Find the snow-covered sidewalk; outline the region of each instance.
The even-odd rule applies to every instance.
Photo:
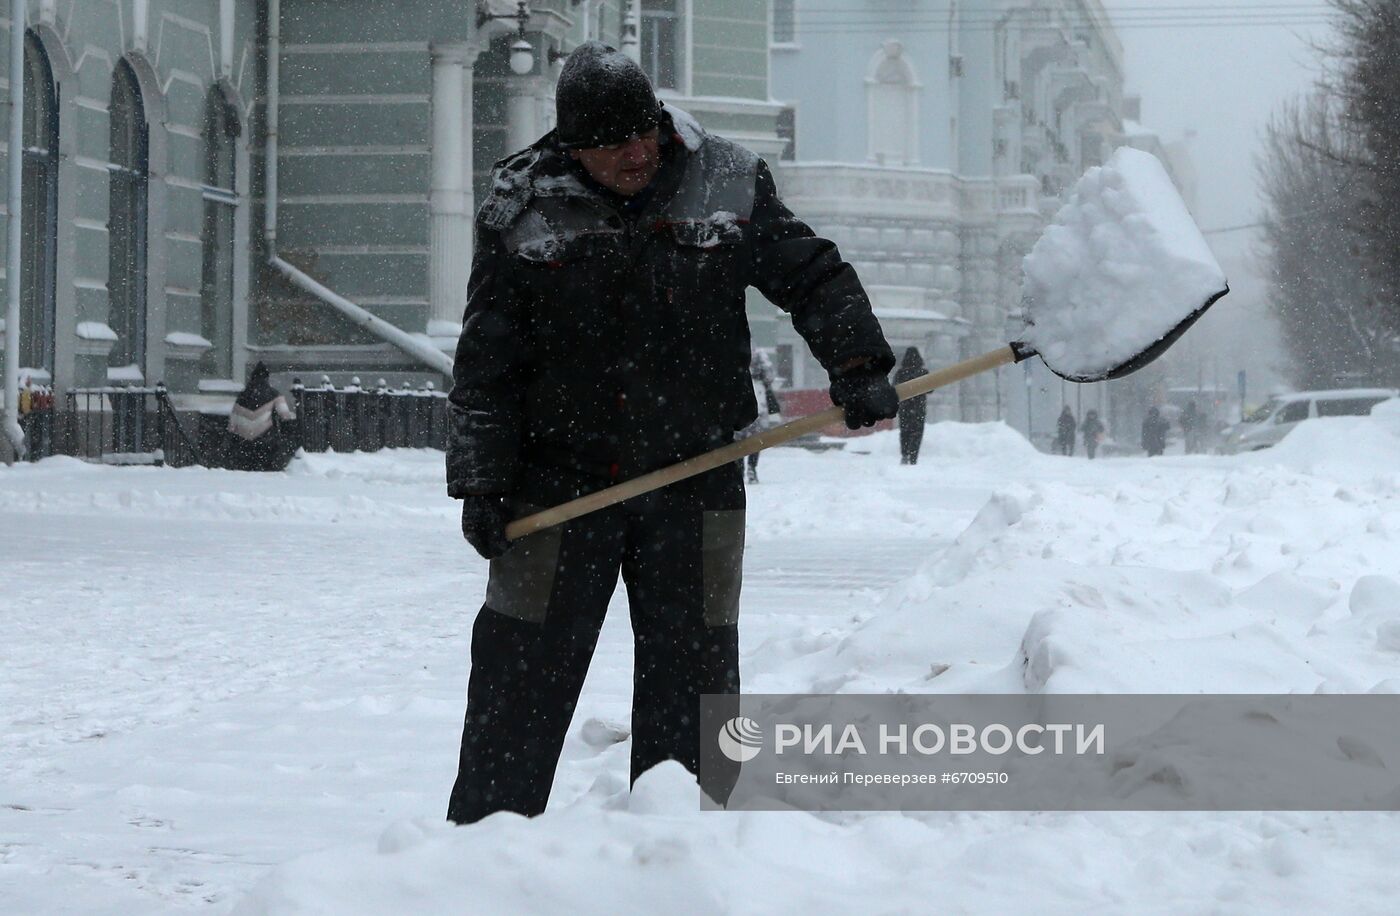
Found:
[[[1394,911],[1391,851],[1400,841],[1400,819],[1385,815],[699,813],[693,781],[676,765],[661,766],[626,792],[630,643],[623,594],[616,598],[567,744],[549,813],[531,822],[504,814],[464,829],[441,823],[455,766],[472,618],[483,594],[485,566],[459,538],[454,504],[443,496],[440,452],[301,458],[287,475],[244,475],[200,469],[101,468],[61,459],[0,471],[0,544],[6,641],[0,651],[0,909],[17,913],[151,913],[206,906],[243,913],[677,912],[1132,911]],[[1274,451],[1239,457],[1087,460],[1042,456],[1001,425],[931,427],[920,466],[899,467],[891,433],[860,440],[844,453],[769,452],[760,465],[763,483],[752,489],[742,639],[745,689],[755,692],[1355,692],[1400,690],[1400,434],[1380,419],[1310,422]]]

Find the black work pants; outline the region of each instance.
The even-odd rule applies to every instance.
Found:
[[[905,422],[899,423],[899,439],[902,464],[911,465],[916,464],[921,446],[924,433],[924,424],[921,419],[917,424]]]
[[[545,809],[560,753],[619,573],[627,588],[635,646],[631,767],[632,780],[660,761],[675,759],[696,773],[699,765],[699,695],[739,693],[737,618],[743,544],[743,509],[706,510],[673,506],[638,510],[614,506],[520,540],[505,556],[493,561],[487,597],[473,629],[472,662],[458,775],[449,804],[448,820],[467,824],[502,809],[532,816]],[[725,786],[705,787],[712,797],[728,795]]]

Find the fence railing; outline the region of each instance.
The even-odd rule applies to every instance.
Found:
[[[324,375],[318,387],[307,387],[298,379],[293,382],[291,392],[300,444],[308,452],[339,451],[376,451],[383,448],[428,448],[445,449],[448,435],[448,410],[446,394],[436,389],[432,382],[426,382],[419,388],[392,388],[381,378],[372,389],[362,387],[357,377],[347,387],[336,389]]]
[[[64,454],[104,463],[165,465],[179,467],[204,463],[201,450],[182,424],[165,386],[158,382],[154,387],[108,386],[69,389],[66,394],[66,410],[49,418],[49,437],[42,443],[38,437],[31,438],[30,454],[36,458],[51,454]]]
[[[33,462],[59,453],[102,463],[183,466],[198,464],[220,465],[223,454],[227,414],[177,410],[166,387],[159,383],[152,387],[112,386],[68,389],[60,410],[49,388],[27,387],[20,422],[26,436],[27,458]],[[319,385],[307,386],[295,379],[290,394],[297,419],[280,427],[308,452],[371,452],[386,448],[446,448],[449,427],[447,397],[429,381],[416,389],[409,384],[394,389],[381,379],[371,388],[362,387],[358,378],[338,389],[324,375]]]

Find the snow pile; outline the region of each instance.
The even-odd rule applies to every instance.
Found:
[[[1391,912],[1400,818],[1367,814],[836,814],[699,812],[694,781],[671,763],[627,789],[633,649],[624,589],[616,596],[565,745],[549,811],[534,821],[501,814],[464,829],[441,823],[456,763],[473,619],[488,569],[462,542],[442,488],[440,452],[310,456],[292,475],[98,466],[61,459],[0,469],[0,550],[7,556],[6,663],[0,666],[0,838],[0,897],[7,912],[168,913],[200,906],[243,914],[791,912],[990,912],[1023,912],[1032,887],[1038,912]],[[751,692],[1343,692],[1400,692],[1400,465],[1385,410],[1377,416],[1299,426],[1300,439],[1256,456],[1094,460],[1039,457],[999,425],[932,425],[919,465],[899,466],[893,432],[853,440],[845,451],[769,450],[751,489],[741,637],[745,689]],[[1125,780],[1148,774],[1159,749],[1149,747]],[[336,511],[356,524],[325,524]]]
[[[919,462],[940,461],[963,464],[988,460],[1010,462],[1032,460],[1043,455],[1021,434],[1003,422],[968,423],[951,421],[943,421],[926,425],[919,456]],[[897,428],[845,440],[845,451],[854,454],[868,454],[882,458],[891,457],[897,462],[901,454]]]
[[[955,814],[806,815],[786,812],[699,813],[694,780],[676,763],[664,763],[641,777],[630,798],[617,780],[601,780],[582,798],[531,821],[507,813],[461,829],[423,818],[392,823],[373,844],[310,854],[281,867],[232,911],[233,916],[340,914],[574,913],[613,916],[623,913],[920,913],[935,908],[949,912],[1027,912],[1027,887],[1036,888],[1034,912],[1057,916],[1095,911],[1279,913],[1334,909],[1341,900],[1380,903],[1388,899],[1386,842],[1396,833],[1385,815],[1244,814],[1205,818],[1163,813],[1104,815],[1040,813],[1015,827],[1010,817]],[[1341,899],[1328,862],[1343,858],[1363,876]]]
[[[1073,380],[1096,380],[1150,347],[1227,287],[1226,278],[1160,162],[1151,154],[1125,147],[1118,149],[1105,166],[1090,169],[1080,180],[1050,226],[1024,261],[1024,296],[1029,326],[1025,339],[1056,373]]]
[[[1400,639],[1400,582],[1364,573],[1392,569],[1400,533],[1400,478],[1374,473],[1341,487],[1332,479],[1242,464],[1222,475],[1186,474],[1161,488],[1123,485],[1081,487],[1049,482],[1002,489],[991,498],[960,537],[887,595],[881,610],[803,665],[813,678],[854,693],[883,691],[1085,693],[1220,693],[1361,692],[1389,690]]]
[[[1273,448],[1241,454],[1238,459],[1241,464],[1258,465],[1280,465],[1303,473],[1348,478],[1357,475],[1368,477],[1380,470],[1389,468],[1400,474],[1400,421],[1393,424],[1390,412],[1384,410],[1379,417],[1340,417],[1316,418],[1300,423]],[[1377,406],[1388,408],[1390,403],[1400,405],[1400,399]],[[1395,417],[1400,417],[1400,411],[1395,411]]]
[[[989,458],[1007,458],[1023,460],[1042,454],[1019,433],[1003,422],[981,423],[939,422],[926,427],[919,460],[940,459],[971,461]]]
[[[1400,439],[1400,398],[1392,398],[1375,405],[1370,412],[1370,418],[1374,424],[1387,430]]]

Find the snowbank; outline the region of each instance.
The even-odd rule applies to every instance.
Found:
[[[1042,814],[1021,822],[1012,816],[953,814],[806,815],[786,812],[703,814],[696,811],[696,783],[675,763],[666,763],[641,777],[629,800],[617,782],[601,782],[583,799],[531,821],[505,814],[459,829],[428,820],[400,821],[386,828],[376,847],[322,852],[285,864],[232,911],[234,916],[288,916],[329,913],[352,916],[411,911],[424,916],[465,913],[694,914],[989,912],[1025,912],[1031,887],[1036,914],[1079,914],[1102,909],[1152,913],[1219,911],[1265,913],[1330,909],[1345,898],[1351,906],[1383,903],[1392,891],[1379,877],[1341,895],[1326,862],[1342,856],[1364,875],[1389,869],[1381,838],[1396,833],[1384,815],[1319,816],[1262,814],[1218,816]]]
[[[485,586],[486,566],[462,544],[442,488],[440,452],[311,456],[286,475],[96,466],[60,459],[0,470],[0,544],[16,573],[6,581],[7,663],[0,666],[0,778],[7,790],[0,812],[0,896],[13,912],[183,912],[200,903],[245,914],[787,912],[1019,912],[1046,912],[1390,912],[1400,820],[1386,815],[1270,814],[1208,815],[700,813],[693,779],[667,764],[626,792],[632,649],[624,593],[617,596],[567,740],[549,812],[534,821],[502,814],[462,829],[440,822],[456,759],[472,617]],[[1393,436],[1383,416],[1305,424],[1278,449],[1249,456],[1093,461],[1040,455],[1000,425],[931,425],[919,466],[899,466],[892,432],[855,440],[841,453],[778,449],[765,454],[750,499],[741,644],[746,689],[755,692],[1400,692],[1400,481]]]
[[[1024,261],[1024,296],[1030,326],[1024,338],[1055,372],[1072,379],[1097,379],[1161,339],[1227,286],[1226,278],[1160,162],[1151,154],[1126,147],[1118,149],[1104,167],[1090,169],[1078,182],[1052,223]]]
[[[1043,456],[1026,438],[1003,422],[969,423],[946,421],[926,425],[919,457],[920,462],[927,461],[971,462],[989,459],[1019,461]],[[846,450],[854,454],[869,454],[898,461],[900,456],[898,430],[887,430],[847,440]]]
[[[1367,417],[1336,417],[1311,419],[1299,424],[1276,445],[1268,449],[1241,454],[1237,459],[1241,464],[1255,466],[1280,466],[1309,475],[1350,478],[1356,476],[1393,475],[1400,483],[1400,407],[1392,409],[1391,404],[1400,405],[1400,398],[1376,406],[1380,413]]]

